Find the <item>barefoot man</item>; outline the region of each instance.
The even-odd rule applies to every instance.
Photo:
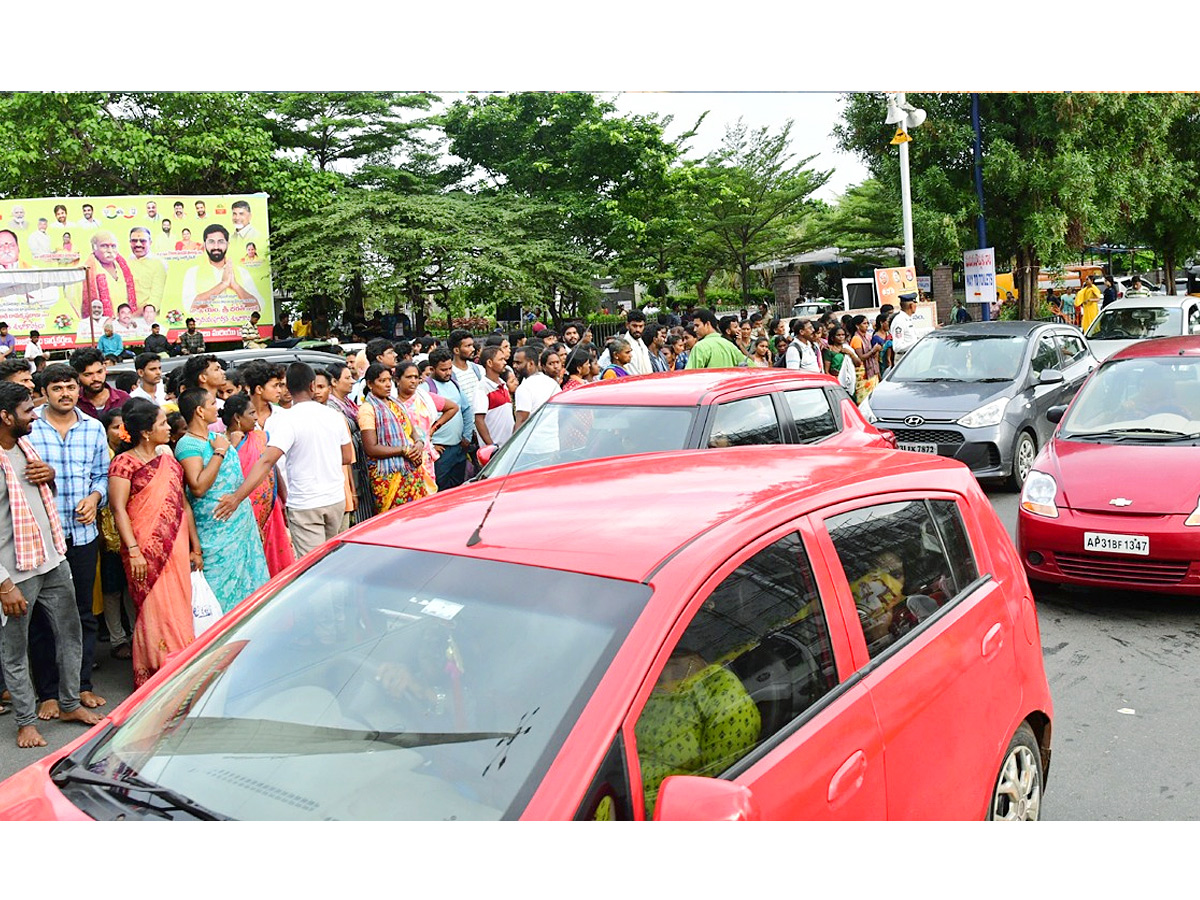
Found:
[[[51,486],[55,471],[39,458],[28,438],[36,416],[30,393],[22,384],[0,383],[0,610],[4,614],[0,626],[0,659],[16,713],[18,747],[29,748],[47,746],[36,726],[36,697],[28,667],[28,628],[32,609],[40,604],[52,620],[57,640],[57,661],[60,685],[60,719],[93,726],[101,718],[81,704],[79,695],[82,636],[64,533],[60,523]]]

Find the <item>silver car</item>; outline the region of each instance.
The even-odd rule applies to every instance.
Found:
[[[1118,299],[1105,306],[1089,327],[1086,335],[1090,346],[1101,361],[1118,351],[1139,341],[1156,338],[1200,335],[1200,297],[1189,295],[1156,295]]]
[[[894,433],[900,449],[949,456],[967,464],[980,480],[1007,480],[1017,490],[1023,485],[1040,447],[1048,440],[1055,426],[1045,416],[1050,407],[1067,404],[1098,363],[1078,328],[1068,325],[1031,321],[997,321],[945,326],[926,335],[887,374],[860,408],[869,421]]]

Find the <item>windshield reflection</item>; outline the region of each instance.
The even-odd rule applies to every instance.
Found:
[[[1117,438],[1128,439],[1128,432],[1146,429],[1160,433],[1188,436],[1200,432],[1200,360],[1176,357],[1125,359],[1106,362],[1083,387],[1060,427],[1059,438],[1085,437],[1102,440],[1111,431]]]
[[[645,585],[509,564],[386,547],[345,544],[307,569],[176,675],[82,761],[90,773],[114,779],[140,779],[179,793],[221,816],[257,819],[494,819],[518,816],[651,592]]]

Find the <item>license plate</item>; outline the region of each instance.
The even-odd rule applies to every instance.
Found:
[[[916,443],[898,442],[898,449],[913,452],[936,454],[938,453],[938,445],[934,443]]]
[[[1145,536],[1102,533],[1084,532],[1084,550],[1092,552],[1117,553],[1132,555],[1149,556],[1149,538]]]

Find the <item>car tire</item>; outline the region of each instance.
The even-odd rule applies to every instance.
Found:
[[[1040,808],[1043,792],[1043,774],[1040,748],[1028,722],[1023,722],[1012,737],[994,784],[987,814],[987,821],[1037,821],[1040,817]]]
[[[1027,431],[1021,431],[1018,436],[1013,450],[1011,474],[1009,480],[1010,487],[1017,492],[1021,491],[1030,471],[1037,454],[1037,444],[1035,438]]]

